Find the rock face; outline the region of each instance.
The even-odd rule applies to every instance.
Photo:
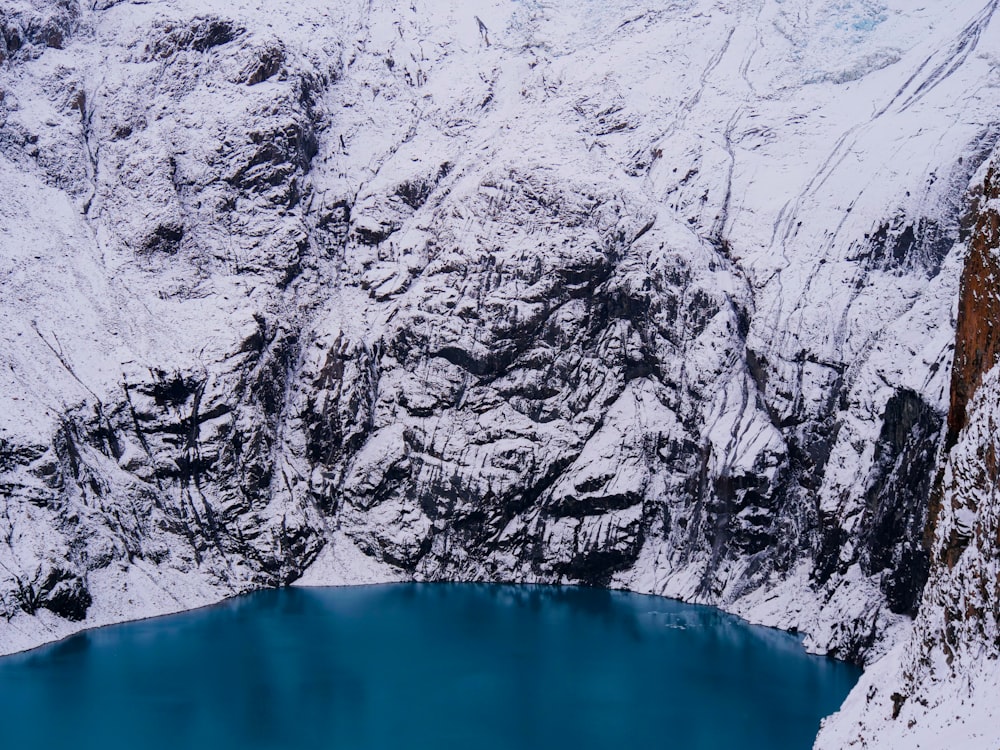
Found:
[[[806,0],[725,4],[694,0],[662,9],[631,2],[565,4],[421,2],[335,9],[309,1],[287,8],[174,1],[161,3],[20,3],[0,16],[7,51],[0,76],[0,317],[0,494],[0,650],[21,649],[89,625],[189,607],[259,586],[404,578],[574,582],[623,587],[720,605],[756,621],[807,631],[811,648],[863,662],[880,655],[907,630],[930,570],[923,538],[941,441],[962,426],[948,419],[954,305],[963,259],[967,189],[1000,135],[994,104],[998,31],[993,1],[976,14],[958,0],[922,9],[855,1],[816,11]],[[960,336],[961,370],[985,371]]]
[[[995,698],[1000,687],[1000,497],[1000,371],[996,332],[1000,323],[1000,185],[996,184],[1000,155],[994,155],[972,192],[968,255],[962,276],[947,438],[944,448],[944,466],[933,494],[932,515],[927,532],[932,541],[930,577],[911,636],[865,674],[839,714],[828,720],[818,741],[817,748],[994,747],[1000,744],[1000,717]]]
[[[953,447],[960,432],[969,422],[968,414],[969,402],[981,383],[984,375],[997,361],[1000,354],[1000,296],[996,293],[1000,283],[1000,261],[996,252],[1000,244],[1000,214],[994,204],[1000,197],[1000,176],[995,165],[990,165],[981,184],[973,190],[967,223],[971,232],[968,243],[969,249],[961,279],[948,425],[947,447]]]

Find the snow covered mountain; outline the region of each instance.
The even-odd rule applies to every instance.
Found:
[[[719,605],[756,621],[805,632],[811,649],[870,664],[869,681],[897,674],[896,692],[858,690],[820,736],[821,747],[890,738],[967,689],[962,716],[986,715],[989,682],[965,685],[973,664],[996,652],[996,462],[987,449],[996,434],[996,271],[995,174],[987,168],[1000,136],[1000,23],[996,0],[947,0],[918,7],[903,0],[494,1],[253,3],[6,0],[0,7],[0,620],[0,653],[25,648],[88,626],[192,607],[260,586],[406,578],[575,582],[622,587]]]

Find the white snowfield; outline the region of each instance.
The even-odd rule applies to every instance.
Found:
[[[967,659],[937,660],[938,613],[957,572],[936,569],[913,629],[929,562],[922,541],[948,406],[958,287],[966,251],[967,196],[1000,138],[1000,21],[996,0],[837,0],[522,1],[154,2],[7,0],[0,9],[0,654],[25,649],[87,627],[195,607],[261,586],[439,579],[574,582],[625,588],[718,605],[754,621],[807,633],[807,647],[870,665],[842,712],[825,724],[817,747],[997,747],[994,705],[998,641],[970,630]],[[964,491],[955,467],[992,433],[974,418],[947,465],[946,494]],[[972,571],[997,563],[986,534],[961,559]],[[961,507],[941,522],[982,533]],[[908,696],[893,719],[892,681]]]

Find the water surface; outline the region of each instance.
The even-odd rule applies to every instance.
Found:
[[[198,611],[89,631],[35,651],[0,659],[0,724],[6,748],[243,750],[313,748],[369,750],[657,748],[663,750],[808,750],[822,717],[836,710],[859,676],[856,668],[807,654],[792,635],[748,625],[717,610],[627,593],[575,588],[457,584],[398,584],[372,587],[263,591]]]

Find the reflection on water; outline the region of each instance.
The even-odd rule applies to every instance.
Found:
[[[859,675],[850,666],[806,655],[795,636],[749,625],[716,610],[621,592],[559,587],[456,584],[398,584],[344,589],[292,589],[256,593],[213,608],[86,632],[50,647],[0,660],[0,716],[7,746],[22,748],[345,748],[609,748],[629,745],[690,750],[701,748],[809,748],[821,717],[835,710]]]

